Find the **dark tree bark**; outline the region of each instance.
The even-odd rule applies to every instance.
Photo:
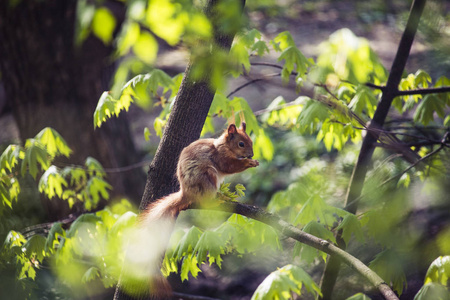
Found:
[[[377,130],[382,129],[393,100],[398,94],[398,88],[411,48],[425,4],[426,0],[415,0],[412,5],[411,11],[396,54],[391,69],[386,86],[383,90],[382,97],[378,105],[373,118],[368,128],[368,132],[363,141],[357,162],[353,171],[348,190],[346,199],[345,208],[348,212],[356,213],[358,206],[358,200],[361,194],[366,176],[379,134]],[[329,256],[321,282],[322,295],[321,299],[327,300],[332,298],[332,293],[339,271],[341,260],[335,256]],[[341,248],[345,250],[345,244],[340,238],[338,233],[338,243]]]
[[[0,66],[8,104],[14,115],[22,141],[35,135],[46,126],[52,127],[62,135],[73,151],[70,159],[70,163],[83,164],[87,156],[92,156],[101,162],[103,166],[115,168],[130,165],[138,161],[139,157],[132,141],[127,119],[123,116],[109,121],[101,128],[94,131],[93,124],[93,113],[102,92],[107,90],[114,68],[110,58],[113,48],[105,45],[97,38],[90,36],[79,46],[75,46],[75,24],[77,0],[43,0],[20,1],[16,6],[10,6],[10,1],[0,1]],[[108,174],[108,180],[113,186],[115,195],[126,195],[136,200],[141,196],[139,192],[144,185],[144,176],[140,170],[135,170],[120,174]],[[119,2],[112,1],[105,3],[116,15],[119,25],[126,9]],[[54,217],[61,217],[58,213]]]

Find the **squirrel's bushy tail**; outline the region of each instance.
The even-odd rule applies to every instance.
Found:
[[[140,282],[147,282],[147,290],[141,292],[150,294],[150,299],[170,299],[172,292],[171,287],[167,280],[162,274],[160,270],[163,258],[175,223],[176,217],[181,209],[186,206],[184,197],[181,191],[169,195],[150,204],[145,211],[140,214],[136,231],[131,238],[125,260],[124,266],[127,270],[126,274],[131,274],[130,278],[136,278]]]

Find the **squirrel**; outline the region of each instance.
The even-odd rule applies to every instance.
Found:
[[[186,209],[193,203],[201,204],[215,198],[218,190],[225,176],[241,172],[249,168],[258,166],[259,162],[253,159],[253,144],[246,132],[246,123],[241,121],[241,125],[238,129],[235,124],[230,124],[223,134],[218,138],[200,139],[190,144],[182,150],[178,161],[176,174],[180,185],[180,190],[149,204],[139,217],[141,226],[146,227],[157,227],[161,230],[163,226],[172,230],[177,216],[181,211]],[[162,299],[169,298],[172,292],[169,283],[161,274],[153,273],[150,283],[151,294],[153,298]],[[167,246],[170,235],[162,243],[162,237],[156,238],[155,244],[166,243],[159,246],[162,253]],[[154,224],[161,222],[159,226]]]

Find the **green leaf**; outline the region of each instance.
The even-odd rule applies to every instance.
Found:
[[[327,107],[320,102],[313,100],[307,100],[298,118],[297,123],[299,124],[301,132],[306,132],[313,133],[317,127],[318,123],[323,121],[329,117],[329,111]]]
[[[346,300],[368,300],[372,299],[370,298],[364,294],[362,293],[358,293],[352,296],[347,298]]]
[[[373,92],[366,86],[360,85],[357,89],[355,95],[349,104],[349,106],[356,114],[360,115],[364,111],[366,111],[369,117],[372,117],[375,111],[377,104],[377,100]]]
[[[42,263],[44,256],[45,258],[45,250],[46,240],[43,236],[39,235],[34,235],[25,243],[24,247],[26,250],[26,254],[28,258],[32,258],[34,255],[38,261]]]
[[[91,157],[88,157],[85,162],[85,165],[88,171],[98,176],[99,175],[103,175],[105,172],[102,166],[99,161]]]
[[[116,28],[116,20],[114,16],[110,11],[110,10],[104,7],[96,9],[92,22],[92,30],[95,35],[106,44],[110,44],[113,38],[114,29]]]
[[[423,70],[419,69],[415,74],[415,86],[417,87],[428,88],[429,84],[430,82],[431,84],[432,80],[429,74]]]
[[[235,189],[235,190],[239,197],[243,197],[245,196],[245,192],[244,191],[246,190],[245,186],[244,186],[241,184],[236,184]]]
[[[256,53],[258,56],[263,56],[266,52],[268,55],[270,51],[267,45],[267,43],[261,40],[260,40],[256,42],[255,42],[251,48],[251,51]]]
[[[56,196],[61,198],[63,193],[63,187],[67,187],[68,185],[67,181],[63,178],[56,166],[51,165],[47,170],[42,176],[39,181],[39,185],[38,185],[40,193],[44,193],[48,196],[49,200]]]
[[[94,280],[98,278],[100,278],[100,271],[98,268],[94,267],[90,267],[84,274],[82,278],[81,277],[81,282],[86,283]]]
[[[149,141],[150,139],[151,133],[148,127],[145,127],[144,130],[144,137],[145,141]]]
[[[200,271],[201,273],[201,271],[198,266],[197,258],[194,256],[188,256],[183,259],[183,261],[181,267],[181,272],[180,276],[182,281],[187,280],[188,280],[189,274],[190,272],[195,279]]]
[[[83,214],[74,221],[70,227],[70,229],[66,232],[66,236],[67,238],[71,238],[75,236],[79,230],[83,228],[85,224],[91,224],[96,225],[101,219],[100,217],[95,215],[96,214],[89,213],[85,213],[87,214]]]
[[[342,230],[342,237],[347,245],[348,245],[349,242],[352,235],[353,234],[354,234],[356,239],[363,244],[364,240],[364,235],[362,230],[360,221],[358,219],[355,215],[351,214],[347,214],[339,225],[336,229],[337,230]]]
[[[59,133],[50,127],[46,127],[35,136],[36,140],[45,147],[49,155],[53,157],[61,154],[68,157],[72,151],[69,147],[66,142]]]
[[[106,182],[106,181],[101,178],[97,177],[93,177],[91,178],[90,178],[87,184],[87,189],[91,198],[92,198],[93,202],[93,207],[97,207],[96,206],[99,202],[101,197],[106,200],[110,199],[109,198],[109,194],[108,189],[111,190],[112,186]]]
[[[253,145],[255,157],[258,158],[262,157],[264,159],[268,161],[271,161],[274,155],[274,151],[275,151],[273,144],[270,138],[266,135],[264,130],[261,128],[256,136],[254,140],[254,145]]]
[[[158,50],[158,44],[156,40],[153,35],[148,32],[143,31],[145,32],[141,32],[139,37],[136,42],[133,46],[133,51],[139,59],[148,64],[149,64],[153,63],[156,58]]]
[[[295,257],[299,255],[304,262],[311,263],[315,260],[319,254],[325,262],[328,255],[327,254],[312,247],[298,242],[296,242],[293,251],[293,256]],[[314,221],[310,221],[303,229],[303,231],[310,234],[322,239],[331,241],[333,243],[337,243],[333,233],[327,229],[321,224]]]
[[[284,60],[285,62],[282,71],[282,78],[285,84],[289,81],[291,74],[295,69],[298,74],[297,77],[303,77],[306,73],[309,67],[313,65],[312,61],[306,58],[296,46],[290,46],[284,50],[278,58],[278,62]]]
[[[289,31],[286,31],[279,33],[271,42],[272,45],[277,52],[280,52],[291,46],[295,46],[295,42],[292,36]]]
[[[110,229],[110,234],[114,236],[118,236],[122,234],[122,233],[126,228],[130,228],[134,225],[135,225],[137,217],[136,213],[130,212],[132,211],[128,211],[121,215]]]
[[[330,208],[325,202],[320,195],[312,195],[305,203],[294,221],[294,225],[300,224],[305,225],[313,221],[320,220],[323,224],[327,224],[332,223],[326,215],[326,213]]]
[[[273,272],[268,276],[264,280],[256,289],[251,299],[253,300],[278,299],[291,299],[291,293],[295,293],[300,296],[302,287],[305,287],[308,292],[314,296],[322,295],[319,287],[312,279],[302,268],[289,264]]]
[[[50,155],[42,145],[35,139],[28,139],[25,144],[25,156],[22,162],[21,169],[21,175],[24,176],[28,171],[35,179],[38,172],[38,162],[43,170],[45,170],[50,166]]]
[[[429,299],[438,300],[446,300],[450,299],[450,293],[448,289],[444,286],[440,284],[432,282],[432,283],[425,284],[419,291],[414,298],[414,300],[431,300]]]
[[[179,260],[184,256],[191,254],[195,246],[198,242],[203,232],[198,228],[194,226],[192,226],[188,232],[186,232],[179,242],[174,252],[172,257],[178,260]]]
[[[58,222],[57,222],[52,225],[52,226],[48,234],[45,245],[45,251],[48,252],[54,252],[54,251],[56,247],[55,246],[60,244],[60,238],[62,238],[66,236],[65,231],[62,227],[62,223]]]
[[[22,234],[13,230],[11,230],[7,235],[4,242],[3,246],[7,248],[11,249],[14,247],[21,247],[24,243],[28,242],[27,241],[23,236]]]
[[[117,41],[117,49],[118,53],[122,56],[126,55],[130,51],[131,47],[135,44],[140,35],[140,27],[138,23],[136,22],[126,22],[123,26],[121,33]]]
[[[124,100],[128,99],[128,101],[122,101],[116,100],[111,96],[110,92],[106,91],[107,92],[103,92],[99,100],[96,108],[94,112],[94,127],[101,127],[101,124],[113,116],[118,116],[121,110],[125,109],[127,110],[132,100],[129,95],[129,98],[124,97]]]
[[[432,262],[430,266],[427,271],[424,284],[433,283],[439,283],[445,286],[447,286],[449,282],[450,278],[450,256],[440,256]]]
[[[427,94],[422,100],[419,104],[414,114],[414,121],[419,122],[426,125],[434,120],[434,113],[436,112],[439,117],[443,119],[445,116],[445,110],[446,104],[444,100],[435,94]]]
[[[194,249],[191,256],[195,256],[197,261],[199,265],[205,262],[208,256],[210,265],[212,265],[212,263],[216,263],[220,268],[222,260],[221,256],[224,252],[225,244],[226,240],[221,239],[217,232],[211,231],[205,231],[201,236]]]
[[[392,286],[394,291],[401,295],[403,291],[403,289],[407,287],[406,277],[404,273],[400,258],[396,252],[392,250],[388,249],[383,251],[376,256],[374,260],[370,262],[369,267],[382,278],[384,279],[387,284]]]
[[[20,146],[11,144],[4,150],[0,157],[0,169],[8,169],[10,173],[11,171],[12,173],[13,168],[17,165],[20,159],[20,156],[21,150]]]
[[[230,58],[231,62],[234,67],[230,71],[232,75],[236,78],[244,73],[248,73],[250,70],[251,64],[250,66],[249,54],[246,46],[244,40],[237,38],[231,47],[230,52]]]

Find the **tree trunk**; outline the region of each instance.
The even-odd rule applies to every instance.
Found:
[[[46,126],[52,127],[62,135],[73,151],[69,162],[82,165],[88,156],[92,156],[101,162],[104,167],[120,167],[132,164],[140,160],[132,141],[127,119],[123,116],[109,121],[100,129],[93,131],[93,113],[102,92],[107,89],[115,66],[109,61],[113,49],[91,35],[79,46],[75,46],[75,24],[77,0],[21,1],[14,6],[9,5],[14,1],[3,1],[0,5],[0,65],[8,103],[12,110],[19,130],[21,141],[33,137]],[[114,187],[113,195],[125,195],[139,200],[139,192],[144,184],[144,177],[138,169],[124,174],[108,174],[108,180]],[[123,17],[124,7],[116,1],[107,3],[117,12],[116,18]]]

